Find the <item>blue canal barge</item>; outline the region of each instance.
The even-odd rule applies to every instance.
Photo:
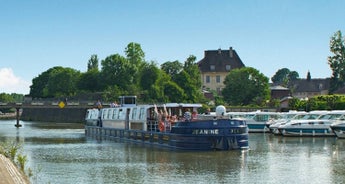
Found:
[[[179,150],[227,150],[248,149],[248,128],[245,120],[241,119],[231,119],[227,116],[222,116],[226,113],[224,106],[217,106],[216,112],[208,114],[198,114],[197,111],[201,104],[169,103],[158,105],[136,105],[136,96],[120,96],[120,105],[116,105],[108,108],[95,108],[87,110],[85,128],[86,135],[92,137],[110,137],[142,144],[146,144],[168,149]]]

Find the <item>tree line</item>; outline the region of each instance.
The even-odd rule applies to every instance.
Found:
[[[139,96],[139,102],[152,103],[180,102],[189,103],[201,103],[210,105],[209,100],[205,98],[202,92],[202,82],[199,68],[196,62],[196,57],[191,55],[182,63],[178,61],[167,61],[159,66],[153,61],[148,62],[144,60],[145,55],[139,44],[133,42],[128,44],[125,50],[125,56],[118,54],[111,55],[100,61],[97,55],[92,55],[88,61],[86,72],[81,72],[74,69],[57,66],[49,69],[33,79],[30,88],[30,96],[34,98],[61,98],[77,96],[83,94],[84,97],[95,93],[102,94],[101,100],[109,102],[117,100],[118,96],[125,95],[134,95]],[[257,70],[250,67],[245,67],[240,69],[235,69],[229,73],[225,80],[226,87],[220,95],[213,91],[213,93],[216,98],[216,104],[247,105],[254,104],[259,106],[264,104],[270,98],[269,85],[269,79]],[[244,81],[245,77],[248,80]]]
[[[121,95],[138,95],[140,101],[153,103],[160,102],[185,102],[189,103],[202,102],[206,100],[201,92],[201,82],[200,73],[196,61],[196,56],[190,55],[183,64],[178,61],[170,61],[163,63],[160,68],[154,61],[147,62],[144,58],[145,54],[140,44],[132,42],[128,44],[125,50],[125,56],[118,54],[111,55],[100,61],[97,55],[92,55],[87,64],[87,72],[81,72],[74,69],[57,66],[49,69],[33,79],[30,88],[30,96],[34,98],[46,98],[69,97],[83,94],[102,93],[102,101],[115,101]]]
[[[30,96],[34,98],[60,98],[71,97],[81,95],[85,97],[93,96],[90,94],[101,94],[102,101],[115,101],[121,95],[135,95],[139,96],[139,101],[149,103],[181,102],[194,103],[206,103],[210,102],[202,95],[202,83],[198,66],[196,62],[196,57],[191,55],[182,63],[178,61],[167,61],[159,66],[153,61],[145,61],[145,54],[140,44],[132,42],[128,44],[124,51],[125,55],[115,54],[109,56],[100,61],[97,55],[92,55],[87,63],[87,71],[83,72],[70,68],[56,66],[49,69],[33,79],[30,88]],[[254,68],[250,67],[231,70],[224,81],[225,87],[220,95],[213,91],[216,104],[225,104],[237,106],[245,106],[249,105],[264,106],[269,104],[276,107],[276,103],[271,101],[269,87],[269,78],[264,75]],[[341,31],[337,31],[330,39],[330,51],[334,54],[328,57],[328,63],[332,71],[330,93],[331,94],[338,89],[344,87],[345,81],[345,54],[344,37],[342,37]],[[289,82],[299,79],[299,74],[295,71],[291,71],[287,68],[282,68],[277,71],[271,79],[272,82],[287,86]],[[300,108],[297,104],[304,104],[295,99],[296,104],[291,107]]]

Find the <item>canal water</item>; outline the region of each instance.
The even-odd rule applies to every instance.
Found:
[[[113,140],[101,140],[94,138],[85,137],[82,124],[28,122],[21,121],[22,127],[16,129],[14,120],[1,120],[0,125],[0,142],[18,142],[23,146],[22,154],[26,155],[28,159],[27,167],[33,171],[31,183],[59,183],[63,184],[70,183],[141,183],[263,183],[320,183],[324,184],[331,183],[343,183],[345,179],[345,140],[334,138],[300,138],[282,137],[269,134],[250,134],[249,139],[250,149],[246,151],[230,151],[188,152],[164,150],[147,146]]]

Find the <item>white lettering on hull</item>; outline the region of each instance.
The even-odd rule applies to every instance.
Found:
[[[192,134],[199,135],[203,135],[212,134],[217,135],[219,134],[219,130],[217,129],[197,129],[193,130]]]

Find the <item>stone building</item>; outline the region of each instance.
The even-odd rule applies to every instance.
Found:
[[[330,86],[330,78],[324,78],[322,79],[318,78],[312,79],[310,73],[308,71],[307,78],[303,79],[299,79],[292,81],[288,84],[288,88],[289,88],[291,92],[291,96],[297,98],[302,99],[306,99],[314,96],[321,95],[328,95]]]
[[[228,50],[220,50],[222,49],[214,50],[206,50],[203,58],[197,63],[199,67],[201,74],[201,78],[204,90],[213,90],[220,94],[221,94],[221,90],[225,87],[223,83],[225,78],[228,74],[230,70],[238,68],[245,67],[245,66],[235,50],[231,46]]]
[[[279,85],[275,85],[277,86],[272,86],[270,87],[270,91],[271,99],[276,99],[280,100],[286,97],[292,96],[291,95],[290,89],[287,88]]]

